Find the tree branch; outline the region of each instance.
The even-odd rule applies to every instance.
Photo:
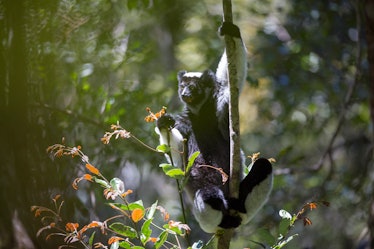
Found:
[[[360,36],[358,36],[356,58],[356,64],[355,66],[356,70],[354,80],[350,85],[345,96],[341,112],[340,113],[337,125],[333,134],[329,141],[328,145],[322,155],[320,159],[316,164],[311,167],[310,171],[317,171],[321,169],[323,165],[325,160],[331,152],[336,139],[338,136],[343,125],[346,120],[346,115],[350,107],[350,106],[354,91],[360,80],[362,75],[361,70],[362,52],[361,41]],[[356,28],[359,35],[361,32],[361,28],[362,26],[361,21],[361,12],[359,9],[359,4],[360,3],[356,2]],[[373,106],[372,108],[371,114],[372,120],[374,117]],[[374,106],[374,101],[371,99],[371,105]],[[370,41],[369,37],[367,41]],[[372,95],[374,92],[372,89]]]

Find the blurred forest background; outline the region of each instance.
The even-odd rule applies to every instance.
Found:
[[[64,139],[68,146],[80,145],[93,164],[109,177],[120,177],[128,188],[134,190],[133,199],[142,199],[147,206],[157,200],[177,219],[181,217],[175,183],[164,176],[158,165],[164,161],[164,157],[146,150],[130,140],[115,141],[106,146],[99,140],[111,124],[119,121],[121,125],[148,144],[156,146],[158,141],[153,124],[144,122],[146,106],[157,112],[164,105],[172,113],[182,109],[177,97],[176,73],[183,69],[196,71],[214,67],[224,48],[224,42],[216,32],[222,20],[222,2],[212,0],[92,0],[88,1],[68,0],[45,1],[41,0],[28,0],[4,1],[0,2],[0,154],[1,162],[0,183],[0,248],[38,248],[57,248],[53,240],[45,241],[45,234],[37,238],[36,233],[42,224],[30,211],[30,205],[52,206],[51,198],[60,193],[66,201],[62,212],[67,220],[83,223],[106,218],[110,210],[104,203],[101,190],[83,183],[79,191],[72,190],[71,183],[81,173],[78,160],[66,159],[51,160],[45,148]],[[373,197],[372,125],[370,119],[369,63],[367,57],[364,5],[371,1],[317,0],[307,2],[292,0],[233,0],[234,21],[241,28],[244,41],[247,45],[249,62],[248,81],[240,97],[241,129],[242,146],[247,155],[260,151],[262,156],[276,158],[276,177],[271,198],[260,214],[248,225],[239,229],[233,248],[256,247],[249,239],[258,240],[258,231],[265,227],[272,230],[279,222],[278,210],[283,209],[295,214],[307,201],[322,200],[330,202],[330,207],[322,207],[309,214],[313,224],[305,228],[299,223],[293,230],[300,235],[286,248],[366,248],[368,241],[369,207]],[[205,239],[197,225],[191,223],[193,240]]]

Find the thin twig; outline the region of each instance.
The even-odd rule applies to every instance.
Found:
[[[360,66],[362,59],[362,55],[361,38],[358,34],[357,43],[356,64],[355,66],[356,70],[354,80],[350,85],[348,89],[343,103],[342,110],[340,113],[337,125],[333,134],[325,150],[320,159],[311,169],[313,171],[317,171],[321,169],[327,156],[332,152],[332,148],[335,141],[338,136],[343,125],[346,119],[345,119],[347,112],[350,107],[352,97],[355,89],[358,84],[359,80],[361,77],[361,66]],[[356,25],[357,33],[361,35],[361,25],[362,27],[360,11],[358,6],[356,6]]]

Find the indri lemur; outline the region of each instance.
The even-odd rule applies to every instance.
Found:
[[[265,203],[272,188],[272,167],[270,162],[263,158],[256,160],[249,173],[240,183],[238,199],[229,198],[228,188],[229,184],[223,184],[221,173],[215,168],[219,168],[229,175],[230,169],[230,150],[228,104],[229,100],[228,69],[226,53],[224,51],[215,74],[210,69],[203,72],[190,72],[182,71],[178,73],[178,94],[185,107],[183,113],[174,116],[167,114],[158,119],[156,131],[159,135],[161,144],[168,144],[171,149],[171,158],[167,156],[168,161],[180,167],[186,163],[188,157],[196,151],[200,151],[200,155],[196,159],[190,173],[187,186],[187,191],[194,203],[193,208],[194,215],[204,232],[213,233],[219,228],[233,228],[248,222]],[[221,35],[229,35],[233,37],[235,42],[235,54],[239,90],[245,82],[247,65],[246,58],[246,50],[242,41],[239,28],[232,23],[224,22],[220,29]],[[184,144],[183,139],[187,139],[186,148],[183,148]],[[182,157],[181,151],[185,151],[185,158]],[[240,215],[234,215],[235,211]]]

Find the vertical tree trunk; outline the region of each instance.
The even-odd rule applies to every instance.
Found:
[[[27,223],[31,224],[31,218],[29,213],[19,211],[31,205],[30,199],[24,197],[31,197],[24,194],[28,189],[32,188],[31,184],[32,180],[30,167],[29,166],[27,149],[28,143],[28,118],[27,65],[26,39],[24,1],[4,1],[2,6],[4,15],[3,23],[1,32],[4,36],[2,42],[6,42],[1,47],[1,88],[0,92],[1,98],[1,112],[0,135],[1,139],[0,148],[3,167],[2,176],[3,182],[9,185],[6,189],[1,189],[0,196],[2,200],[7,200],[0,206],[0,211],[5,218],[1,219],[3,227],[7,226],[6,237],[6,247],[13,248],[34,248],[24,229],[11,232],[11,227],[16,228],[24,226]],[[18,209],[18,220],[12,219],[16,215]]]
[[[230,91],[229,112],[230,152],[230,167],[229,190],[230,197],[238,197],[240,180],[240,176],[242,171],[241,167],[240,148],[240,138],[239,121],[238,98],[239,94],[237,78],[237,68],[235,67],[235,63],[231,63],[234,59],[235,44],[232,37],[226,35],[225,38],[227,60],[228,62],[228,75]],[[230,242],[234,233],[234,229],[224,230],[224,233],[219,236],[217,249],[226,249],[230,248]],[[223,0],[223,19],[227,22],[233,22],[231,0]]]
[[[365,11],[366,23],[366,35],[368,51],[367,50],[368,55],[369,67],[369,81],[370,103],[370,114],[372,126],[374,123],[374,0],[366,0],[363,7]],[[368,225],[370,233],[370,248],[374,249],[374,199],[372,199],[369,209],[369,216]],[[374,144],[374,131],[372,137],[372,144]]]

